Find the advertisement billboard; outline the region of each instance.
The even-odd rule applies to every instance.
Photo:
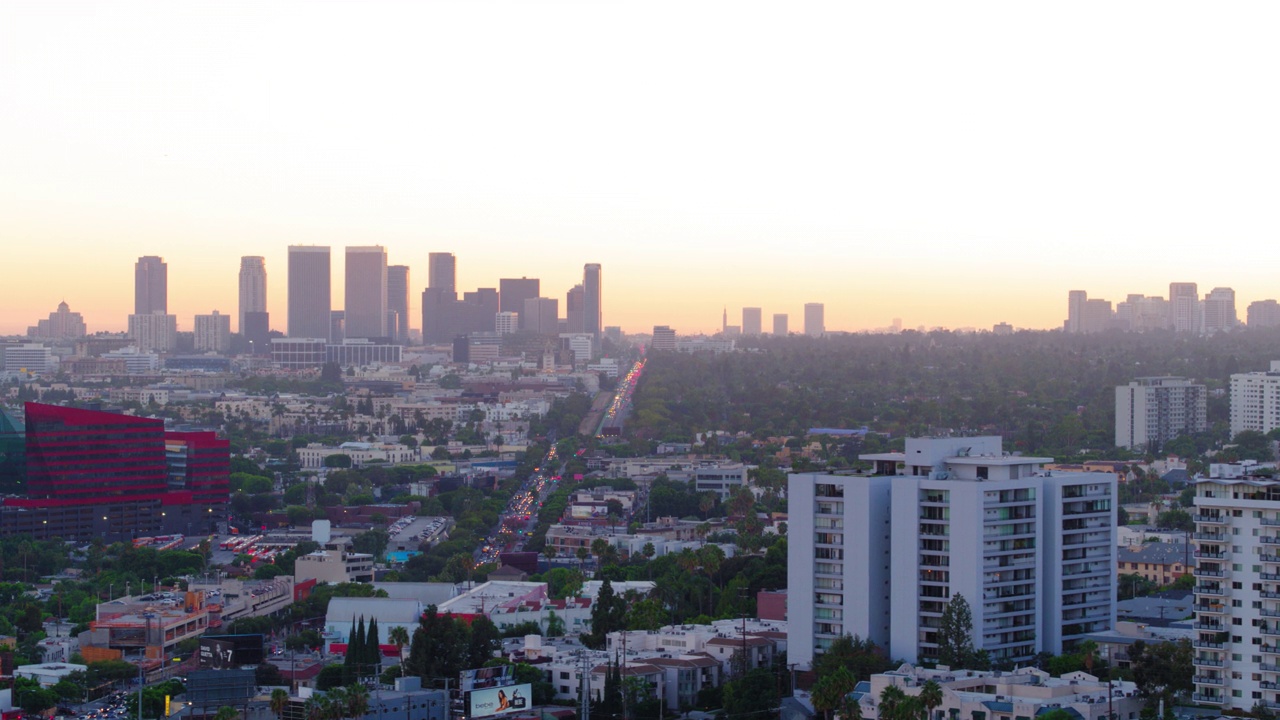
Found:
[[[468,696],[468,717],[474,720],[530,708],[531,684],[520,684],[471,691]]]
[[[465,692],[472,690],[495,687],[501,685],[510,685],[513,666],[509,665],[498,666],[461,671],[459,678],[459,689]]]
[[[200,639],[198,655],[201,669],[223,669],[260,664],[264,658],[264,637],[260,635],[223,635],[219,636],[205,636]]]

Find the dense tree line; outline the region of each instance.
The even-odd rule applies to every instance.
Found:
[[[1167,332],[1072,335],[1048,332],[1024,332],[1009,336],[943,332],[813,338],[763,338],[750,342],[754,351],[718,355],[662,353],[651,357],[635,394],[635,415],[626,428],[633,438],[688,441],[695,433],[714,429],[748,433],[757,438],[803,435],[810,427],[868,427],[897,437],[941,431],[999,433],[1014,440],[1005,449],[1069,456],[1084,448],[1109,450],[1113,444],[1114,388],[1138,377],[1167,374],[1192,378],[1214,389],[1226,388],[1231,373],[1266,369],[1274,357],[1280,331],[1244,330],[1210,338]],[[1208,417],[1216,429],[1211,441],[1222,441],[1228,409],[1225,397],[1211,396]]]

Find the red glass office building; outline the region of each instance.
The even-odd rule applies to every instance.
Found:
[[[26,497],[6,498],[0,520],[0,532],[40,537],[127,539],[156,534],[204,534],[216,531],[218,521],[225,521],[228,498],[229,444],[212,433],[165,433],[163,420],[29,402],[25,406]]]

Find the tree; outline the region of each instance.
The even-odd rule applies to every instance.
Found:
[[[1148,703],[1153,705],[1163,698],[1170,707],[1174,695],[1191,692],[1194,669],[1192,660],[1193,652],[1190,641],[1185,638],[1175,641],[1150,644],[1140,640],[1133,643],[1129,650],[1131,677],[1137,686],[1140,695],[1148,699]]]
[[[343,454],[334,454],[326,456],[323,460],[323,463],[326,468],[339,468],[348,469],[352,467],[352,460],[350,456]]]
[[[956,593],[944,607],[937,636],[938,652],[937,663],[954,668],[971,668],[976,656],[972,638],[972,616],[970,608],[962,594]]]
[[[841,666],[833,672],[819,678],[812,688],[812,700],[815,710],[820,711],[827,720],[831,720],[831,714],[840,709],[847,695],[853,691],[857,684],[858,680],[847,667]]]
[[[761,720],[775,717],[780,705],[780,698],[777,687],[777,680],[770,670],[762,668],[757,668],[724,685],[723,706],[726,715],[731,718]]]
[[[926,720],[934,720],[933,714],[935,709],[941,705],[943,701],[943,694],[941,686],[934,680],[931,679],[925,682],[921,687],[918,697],[920,702],[924,707],[927,714]]]
[[[813,660],[813,670],[819,678],[837,672],[839,668],[843,667],[850,671],[859,681],[869,680],[872,675],[893,668],[893,663],[872,640],[864,640],[857,636],[844,635],[835,639],[827,650]]]
[[[1156,520],[1156,525],[1161,528],[1166,528],[1180,530],[1186,532],[1193,532],[1195,529],[1195,524],[1190,514],[1186,510],[1180,509],[1173,509],[1159,513]]]
[[[289,695],[287,691],[281,688],[276,688],[272,690],[270,698],[270,705],[271,711],[275,714],[278,719],[282,719],[284,710],[287,708],[289,701]]]
[[[214,717],[214,720],[238,720],[240,714],[238,710],[231,706],[224,705],[219,708]]]
[[[409,645],[410,639],[407,628],[401,625],[398,625],[391,628],[388,634],[388,640],[397,647],[397,657],[399,661],[401,672],[403,678],[405,669],[404,658],[404,648]]]

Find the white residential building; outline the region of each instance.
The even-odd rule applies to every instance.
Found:
[[[149,314],[134,314],[128,316],[128,335],[137,345],[140,350],[146,352],[169,352],[176,346],[177,336],[177,321],[176,316],[158,312]]]
[[[1041,469],[1051,459],[1003,454],[999,437],[907,439],[905,452],[862,456],[876,465],[874,475],[794,474],[789,479],[789,659],[805,667],[840,635],[855,634],[887,647],[890,656],[913,662],[936,660],[937,630],[944,607],[957,593],[964,596],[972,610],[974,646],[988,652],[994,661],[1024,661],[1043,651],[1061,654],[1089,633],[1109,628],[1114,620],[1115,509],[1116,477],[1113,473],[1060,473]]]
[[[209,315],[196,315],[194,325],[194,348],[200,352],[212,352],[224,354],[229,352],[231,343],[231,319],[229,315],[222,315],[216,309]]]
[[[1280,708],[1280,509],[1280,482],[1264,477],[1202,479],[1196,483],[1194,544],[1196,563],[1194,644],[1194,701],[1247,711],[1259,704]]]
[[[1179,377],[1143,377],[1116,388],[1115,446],[1145,450],[1153,445],[1156,450],[1180,435],[1201,432],[1207,429],[1207,394],[1205,386]]]
[[[58,360],[53,355],[51,349],[47,345],[33,343],[9,346],[4,349],[4,369],[9,372],[15,372],[24,371],[35,374],[41,374],[53,372],[58,368]]]
[[[1230,393],[1230,432],[1233,437],[1243,431],[1250,430],[1267,433],[1280,426],[1280,361],[1271,361],[1270,371],[1262,372],[1236,373],[1231,376]]]
[[[519,330],[519,322],[520,316],[518,312],[500,312],[495,315],[495,332],[503,335],[515,333]]]
[[[298,449],[299,465],[305,469],[318,469],[324,467],[324,459],[332,455],[343,455],[352,459],[352,467],[362,467],[372,462],[384,465],[391,465],[420,462],[422,456],[419,449],[400,444],[359,442],[345,442],[336,447],[324,445],[320,443],[309,443],[306,447]]]

